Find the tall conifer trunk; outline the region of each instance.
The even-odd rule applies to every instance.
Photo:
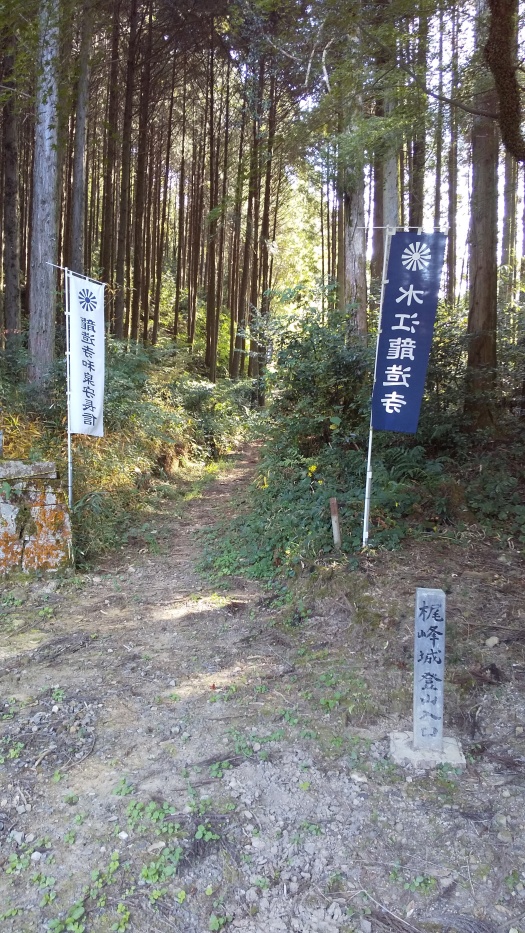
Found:
[[[86,0],[81,19],[82,27],[76,105],[76,113],[73,164],[73,173],[69,261],[70,268],[75,272],[83,273],[86,194],[86,138],[89,91],[90,59],[93,17],[92,0]]]
[[[175,296],[174,303],[174,337],[176,341],[178,336],[183,267],[182,269],[185,243],[185,187],[186,183],[185,172],[186,113],[187,78],[186,63],[186,57],[184,57],[183,78],[183,98],[181,152],[179,176],[178,203],[177,240],[176,265]]]
[[[467,387],[466,407],[475,427],[485,427],[494,424],[492,407],[496,375],[497,289],[497,192],[498,136],[495,121],[476,115],[473,119],[472,138],[472,182],[469,267],[470,271],[470,283],[468,329]],[[479,107],[487,111],[495,107],[494,93],[490,91],[478,96]]]
[[[4,175],[3,184],[4,284],[4,302],[5,344],[8,351],[14,349],[21,340],[20,261],[19,193],[18,122],[15,98],[15,83],[13,74],[14,56],[9,51],[3,58],[3,80],[4,88],[9,90],[3,109],[3,155]]]
[[[149,141],[147,132],[149,120],[152,37],[152,9],[150,3],[147,37],[145,41],[144,56],[142,67],[139,114],[138,140],[135,185],[134,221],[133,286],[131,308],[131,329],[130,334],[131,340],[135,341],[139,340],[140,316],[143,276],[144,278],[144,244],[148,145]]]
[[[58,57],[59,53],[58,0],[41,0],[39,16],[39,71],[37,83],[35,143],[33,178],[32,213],[31,228],[29,310],[30,315],[29,338],[29,381],[36,384],[43,384],[49,377],[54,357],[56,285],[56,271],[52,264],[57,264],[58,186]]]
[[[448,304],[452,307],[456,304],[457,228],[457,202],[458,180],[458,117],[456,107],[450,106],[450,142],[448,156],[448,232],[446,262],[447,269],[446,294]],[[458,15],[457,10],[452,10],[452,19],[451,47],[452,65],[452,87],[457,86],[458,78]]]
[[[114,5],[111,38],[111,60],[109,78],[106,137],[105,142],[105,154],[103,170],[103,189],[102,222],[100,257],[100,273],[103,281],[113,284],[113,274],[112,255],[114,251],[113,243],[116,238],[114,194],[116,171],[118,127],[118,110],[119,90],[118,79],[120,19],[120,1],[116,0]],[[111,318],[111,309],[112,297],[110,291],[106,300],[106,316]]]
[[[124,110],[122,133],[122,145],[120,198],[115,279],[116,296],[115,301],[115,336],[121,339],[124,335],[124,312],[126,293],[126,278],[125,274],[129,235],[128,222],[130,193],[131,149],[133,109],[138,21],[138,0],[131,0],[129,16],[129,34],[127,60]]]

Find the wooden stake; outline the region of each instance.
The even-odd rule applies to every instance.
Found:
[[[341,549],[341,536],[337,503],[337,499],[335,497],[330,499],[330,507],[334,544],[336,549]]]

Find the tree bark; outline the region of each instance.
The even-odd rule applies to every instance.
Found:
[[[5,345],[8,352],[14,350],[21,340],[20,262],[19,196],[18,121],[15,98],[15,80],[13,75],[14,57],[12,51],[3,56],[3,84],[10,92],[6,98],[3,109],[3,153],[4,175],[3,184],[4,282],[4,301]]]
[[[134,228],[133,277],[131,311],[131,329],[130,336],[132,341],[138,341],[139,337],[141,300],[144,271],[144,216],[146,201],[147,160],[148,150],[148,135],[147,131],[149,122],[152,37],[152,10],[150,4],[149,13],[149,21],[142,68],[139,114],[138,141],[135,179]]]
[[[92,0],[86,0],[81,18],[82,26],[76,106],[75,134],[73,160],[73,173],[69,262],[70,267],[74,272],[83,273],[84,257],[84,242],[86,191],[86,136],[89,93],[90,60],[93,19]]]
[[[169,177],[173,122],[173,111],[175,95],[175,84],[177,57],[174,52],[173,59],[170,100],[168,115],[165,166],[164,170],[160,227],[160,232],[158,240],[156,267],[156,280],[154,302],[154,319],[152,337],[152,344],[156,344],[158,337],[162,275],[164,257],[166,226],[166,222],[169,188]],[[180,277],[179,279],[179,294],[180,292]]]
[[[115,278],[116,295],[115,300],[115,336],[121,340],[124,335],[124,309],[126,293],[126,282],[125,275],[127,244],[129,235],[128,224],[130,190],[131,150],[134,88],[135,79],[138,21],[138,0],[131,0],[129,19],[129,25],[130,31],[128,45],[124,111],[122,131],[122,146],[120,200]]]
[[[30,259],[31,272],[29,298],[30,325],[29,330],[29,381],[40,386],[48,380],[54,359],[56,286],[56,271],[53,267],[57,260],[58,174],[58,71],[59,39],[58,19],[59,15],[58,0],[41,0],[39,15],[39,74],[37,82],[35,144]]]
[[[116,171],[118,127],[118,108],[119,92],[118,79],[120,19],[120,1],[116,1],[114,6],[111,39],[111,62],[109,74],[109,78],[105,156],[103,168],[103,190],[102,223],[100,255],[100,272],[102,280],[112,284],[113,280],[112,255],[112,245],[116,237],[116,230],[114,224],[114,191]],[[111,316],[108,302],[112,300],[109,294],[106,303],[108,307],[107,316]]]
[[[179,326],[180,307],[182,280],[185,239],[185,187],[186,183],[185,174],[185,151],[186,129],[186,112],[187,78],[186,58],[185,56],[183,71],[183,97],[181,150],[179,176],[179,187],[178,194],[179,198],[178,209],[177,238],[176,271],[174,308],[174,338],[177,342]]]
[[[451,105],[450,110],[450,143],[448,155],[448,207],[447,276],[446,295],[449,306],[453,307],[456,302],[457,233],[457,200],[458,178],[458,117],[456,109]],[[457,87],[458,77],[458,17],[457,10],[453,10],[452,17],[451,51],[452,63],[452,85]]]
[[[475,427],[485,427],[493,425],[493,406],[496,375],[497,293],[497,188],[498,142],[497,126],[493,121],[481,116],[473,117],[472,138],[472,182],[469,265],[470,271],[470,283],[468,329],[467,387],[466,408]],[[479,96],[480,107],[495,107],[494,93],[490,91]]]

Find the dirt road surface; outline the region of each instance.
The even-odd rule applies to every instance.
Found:
[[[183,513],[170,504],[149,519],[149,531],[87,574],[5,582],[0,591],[0,931],[10,933],[135,931],[197,933],[222,929],[248,933],[330,933],[439,930],[463,933],[525,933],[525,615],[522,556],[512,549],[496,549],[474,530],[460,538],[410,542],[397,552],[362,555],[357,571],[329,563],[293,582],[287,596],[239,578],[213,583],[197,572],[206,528],[220,536],[220,520],[241,506],[255,469],[256,447],[248,447]],[[447,681],[445,693],[445,733],[458,737],[468,764],[463,771],[445,766],[415,772],[390,758],[390,732],[411,728],[413,616],[416,586],[442,587],[447,595]]]

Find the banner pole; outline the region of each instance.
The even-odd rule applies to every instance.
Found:
[[[70,309],[69,282],[70,270],[65,267],[65,303],[66,325],[66,362],[67,384],[67,437],[68,459],[68,498],[70,511],[72,509],[73,503],[73,465],[72,452],[71,429],[71,366],[70,343]]]
[[[364,548],[368,545],[370,506],[371,498],[372,476],[372,452],[373,438],[372,413],[371,411],[370,422],[366,478],[364,509],[363,526],[362,547]],[[389,226],[386,230],[384,258],[381,291],[377,341],[376,342],[376,352],[374,368],[374,376],[373,385],[375,385],[377,370],[379,339],[381,331],[381,324],[385,286],[387,283],[386,278],[391,239],[397,228]]]

